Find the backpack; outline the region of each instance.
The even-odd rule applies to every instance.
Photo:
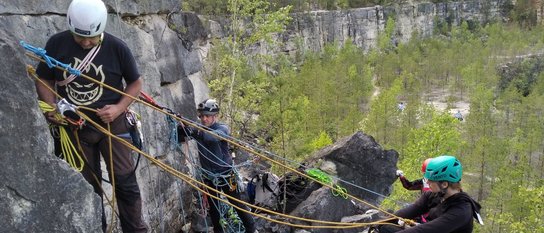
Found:
[[[246,191],[249,199],[249,203],[254,204],[255,202],[256,191],[255,178],[259,179],[258,175],[255,175],[250,181],[247,185]]]

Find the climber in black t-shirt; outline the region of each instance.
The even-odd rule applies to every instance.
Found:
[[[133,56],[130,50],[123,41],[110,34],[104,32],[107,20],[107,10],[105,4],[100,0],[73,0],[68,8],[67,17],[69,29],[54,35],[47,41],[45,49],[48,55],[78,70],[83,74],[129,95],[138,96],[142,86],[142,81]],[[84,159],[83,176],[93,187],[95,192],[102,196],[100,162],[100,153],[107,163],[108,173],[112,165],[114,174],[109,174],[111,179],[115,179],[115,192],[121,226],[124,232],[147,232],[147,227],[143,221],[141,197],[139,187],[134,171],[134,163],[131,157],[131,149],[113,138],[109,146],[107,135],[99,131],[88,122],[77,131]],[[43,62],[38,65],[36,72],[43,82],[36,82],[37,93],[40,99],[54,107],[58,100],[54,94],[44,84],[55,90],[70,104],[94,109],[97,111],[81,110],[84,114],[89,116],[91,120],[98,123],[105,128],[109,125],[112,133],[130,142],[129,130],[131,126],[125,115],[128,107],[133,100],[86,79],[55,68],[50,68]],[[59,123],[55,118],[55,111],[44,113],[48,121],[53,124]],[[105,216],[103,212],[102,221],[104,231],[106,228]],[[113,165],[109,163],[111,156],[113,160]],[[112,150],[110,155],[110,146]]]

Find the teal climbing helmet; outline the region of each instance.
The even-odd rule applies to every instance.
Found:
[[[447,155],[443,155],[432,159],[428,164],[425,171],[424,178],[425,178],[431,181],[446,181],[456,183],[460,181],[462,177],[462,166],[459,160],[453,156]]]

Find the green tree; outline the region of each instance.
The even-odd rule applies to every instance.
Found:
[[[423,124],[420,128],[415,128],[410,131],[406,145],[405,152],[399,156],[399,168],[405,172],[406,177],[410,177],[414,180],[422,177],[420,168],[422,163],[425,159],[447,154],[457,156],[460,148],[464,143],[457,128],[459,122],[451,116],[447,114],[437,112],[431,106],[422,106],[420,111],[426,113],[428,122]],[[420,192],[409,191],[403,188],[399,181],[394,186],[394,192],[383,204],[389,208],[400,208],[395,204],[402,203],[406,203],[416,199]]]
[[[374,136],[379,143],[387,146],[390,142],[391,132],[395,132],[396,124],[398,118],[401,112],[397,107],[398,102],[397,99],[401,91],[402,81],[399,77],[394,83],[391,88],[384,90],[372,99],[369,112],[365,119],[361,123],[361,129],[366,133]]]
[[[314,139],[311,144],[313,150],[317,150],[329,145],[330,145],[333,143],[331,138],[330,138],[326,132],[322,131],[317,138]]]
[[[244,135],[248,125],[254,124],[254,116],[258,113],[262,97],[261,93],[266,92],[270,83],[270,77],[271,69],[276,65],[270,56],[246,52],[256,46],[263,46],[269,50],[276,45],[276,40],[273,39],[274,35],[283,31],[290,20],[289,13],[290,7],[281,8],[273,12],[268,11],[270,3],[260,0],[229,0],[227,6],[231,23],[229,28],[231,33],[228,37],[216,42],[217,46],[211,51],[211,64],[215,64],[208,78],[212,96],[218,99],[223,107],[223,113],[233,129],[234,133]]]

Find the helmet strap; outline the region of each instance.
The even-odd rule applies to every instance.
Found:
[[[103,31],[100,35],[100,38],[98,43],[97,46],[100,46],[102,44],[104,37],[104,33]]]

